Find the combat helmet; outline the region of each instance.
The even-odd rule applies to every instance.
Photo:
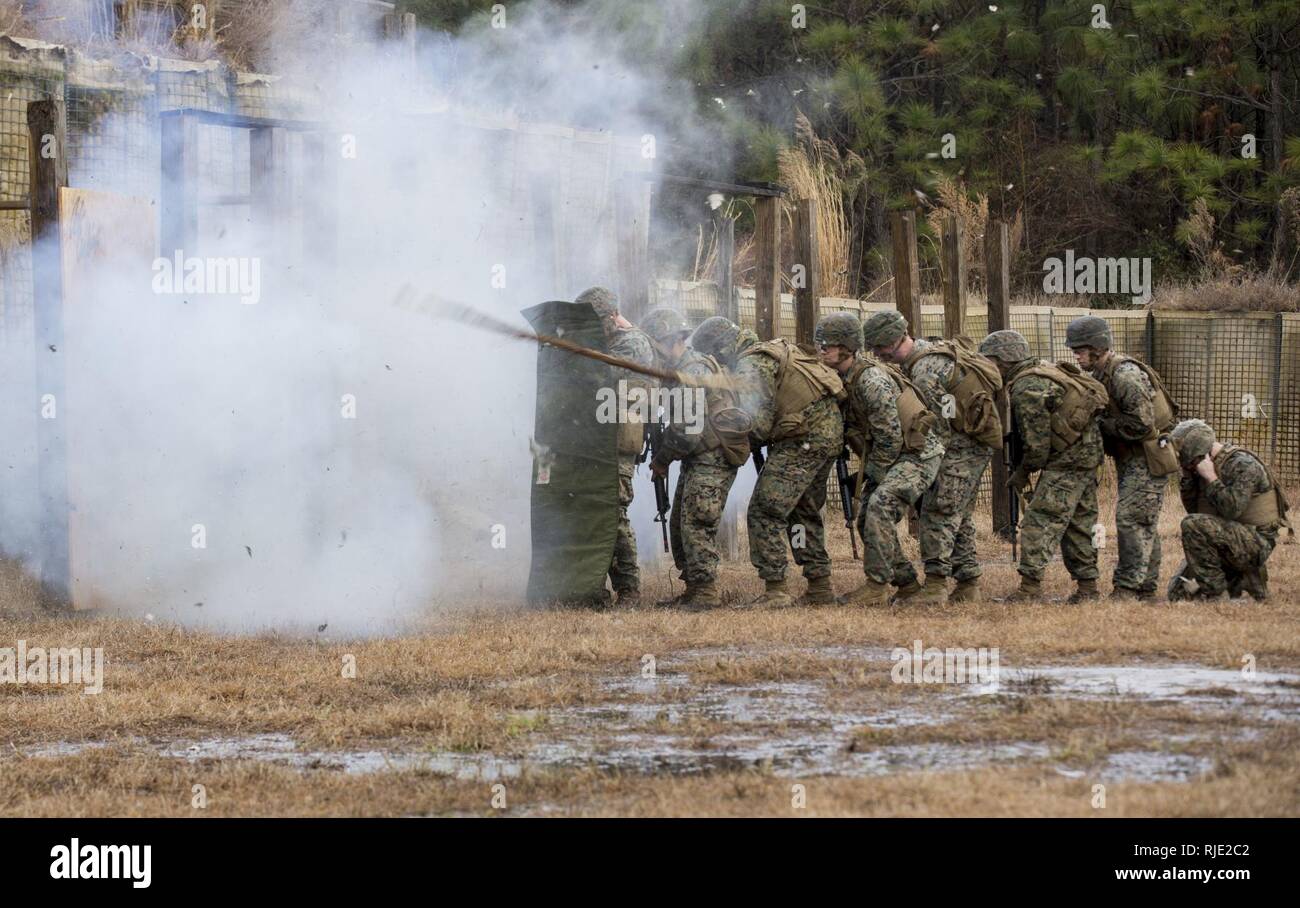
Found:
[[[585,303],[590,305],[600,318],[609,318],[618,315],[618,298],[614,292],[604,287],[594,286],[584,291],[576,297],[575,303]]]
[[[873,313],[862,325],[863,342],[866,346],[874,348],[891,346],[908,333],[908,326],[903,314],[896,310],[886,310]]]
[[[1110,350],[1113,345],[1113,334],[1109,323],[1100,317],[1088,315],[1075,318],[1068,324],[1066,332],[1066,346],[1073,350],[1082,347],[1090,347],[1100,350]]]
[[[690,340],[690,344],[697,352],[721,358],[733,351],[740,333],[740,327],[723,316],[714,316],[707,319],[697,327]]]
[[[662,346],[671,346],[676,336],[689,335],[692,329],[683,315],[674,309],[664,307],[653,310],[642,319],[641,327],[654,341]]]
[[[816,326],[814,334],[814,342],[819,348],[835,345],[844,347],[853,353],[859,351],[863,345],[862,326],[857,316],[850,312],[831,312],[821,317]]]
[[[1188,419],[1180,422],[1171,430],[1170,437],[1178,452],[1180,462],[1185,468],[1190,466],[1209,454],[1216,439],[1214,429],[1204,421],[1199,419]]]
[[[1013,330],[999,330],[988,335],[979,345],[978,352],[984,356],[996,359],[1008,364],[1014,364],[1030,358],[1031,352],[1026,338],[1018,332]]]

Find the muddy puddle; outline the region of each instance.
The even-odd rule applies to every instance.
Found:
[[[459,779],[493,781],[538,771],[590,768],[622,772],[688,774],[747,767],[782,777],[861,776],[917,771],[957,771],[1053,760],[1049,746],[1033,742],[888,744],[854,743],[858,731],[958,723],[987,697],[1107,698],[1146,703],[1171,702],[1232,721],[1214,727],[1215,740],[1251,738],[1275,723],[1300,721],[1300,676],[1258,672],[1247,678],[1240,672],[1195,665],[1141,663],[1117,666],[1048,666],[1013,668],[1003,665],[993,683],[944,685],[940,691],[917,691],[817,678],[737,683],[691,680],[689,670],[714,660],[737,661],[796,653],[859,663],[872,676],[890,671],[888,649],[839,647],[822,649],[757,651],[701,650],[680,652],[660,661],[656,677],[625,676],[600,678],[601,702],[515,716],[536,726],[511,753],[363,749],[348,751],[316,751],[302,747],[289,735],[271,734],[163,742],[135,740],[163,756],[197,762],[236,759],[266,761],[303,769],[361,774],[402,770],[422,770]],[[1153,741],[1171,748],[1114,752],[1090,766],[1053,765],[1062,776],[1104,781],[1192,781],[1214,770],[1212,759],[1182,752],[1197,739],[1153,736]],[[12,750],[10,756],[66,756],[91,746],[64,742]]]

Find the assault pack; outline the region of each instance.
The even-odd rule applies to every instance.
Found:
[[[881,368],[894,382],[899,392],[897,405],[903,436],[903,450],[910,453],[917,453],[925,447],[926,438],[936,419],[925,403],[922,395],[902,370],[895,366],[861,355],[845,378],[845,384],[851,388],[865,370],[873,366]],[[846,441],[855,454],[863,458],[868,447],[868,441],[861,427],[867,423],[866,414],[859,412],[857,404],[851,394],[847,396],[851,416],[846,422]]]
[[[845,394],[843,382],[836,371],[823,363],[815,353],[803,349],[783,339],[774,339],[753,344],[741,352],[740,356],[765,355],[775,359],[778,364],[775,400],[777,415],[768,442],[775,442],[804,435],[807,431],[804,410],[827,395],[841,401]]]
[[[935,341],[923,349],[915,349],[903,362],[903,369],[909,376],[915,363],[925,356],[937,354],[951,359],[955,366],[943,389],[953,397],[956,412],[948,421],[954,431],[968,436],[991,448],[1002,446],[1004,431],[996,401],[1003,384],[1000,371],[993,361],[979,353],[973,341],[964,335],[951,340]]]
[[[1112,354],[1100,377],[1109,392],[1113,386],[1115,370],[1123,363],[1131,362],[1141,368],[1155,390],[1153,427],[1147,438],[1136,444],[1131,444],[1119,439],[1106,439],[1108,451],[1121,458],[1131,456],[1134,448],[1140,446],[1144,452],[1149,470],[1154,477],[1169,476],[1179,471],[1177,455],[1169,438],[1169,433],[1176,421],[1180,408],[1166,389],[1158,373],[1147,364],[1137,359],[1120,354]],[[1121,416],[1117,403],[1112,396],[1107,403],[1111,417]]]
[[[1100,412],[1109,405],[1109,397],[1103,384],[1083,371],[1073,362],[1063,361],[1056,364],[1039,362],[1018,373],[1008,385],[1008,391],[1021,379],[1033,375],[1051,380],[1065,391],[1060,405],[1050,414],[1051,450],[1059,454],[1077,442]]]

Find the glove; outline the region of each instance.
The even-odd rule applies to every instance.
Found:
[[[1017,492],[1023,492],[1029,484],[1029,476],[1023,465],[1015,469],[1008,479],[1007,486]]]

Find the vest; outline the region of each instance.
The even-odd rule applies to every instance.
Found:
[[[1009,391],[1015,383],[1027,376],[1034,375],[1051,380],[1064,390],[1064,395],[1057,409],[1051,413],[1051,450],[1056,453],[1062,452],[1077,442],[1099,413],[1107,407],[1109,400],[1105,387],[1097,380],[1083,373],[1075,363],[1063,362],[1054,365],[1040,362],[1025,369],[1014,377],[1008,387]]]
[[[619,424],[617,436],[617,453],[622,456],[640,455],[644,449],[646,424],[641,419],[636,407],[629,407],[626,420]],[[637,388],[652,396],[656,387],[653,378],[630,372],[624,376],[629,395]]]
[[[742,351],[740,356],[767,355],[778,362],[775,398],[776,415],[768,442],[775,442],[807,434],[805,409],[828,395],[842,401],[845,394],[843,382],[836,371],[823,363],[818,356],[781,338],[754,344]]]
[[[927,436],[935,421],[934,415],[926,405],[921,394],[901,370],[893,365],[860,357],[845,378],[845,385],[851,388],[864,371],[873,366],[878,366],[892,379],[899,392],[897,405],[903,436],[903,451],[910,453],[917,453],[924,449]],[[867,424],[867,417],[850,393],[847,397],[848,409],[846,416],[846,440],[852,450],[865,460],[865,456],[870,447],[870,441],[864,428]]]
[[[1271,469],[1253,452],[1243,447],[1225,444],[1213,461],[1216,472],[1221,474],[1223,466],[1231,455],[1238,452],[1246,453],[1263,466],[1272,488],[1252,495],[1244,510],[1234,521],[1261,529],[1273,529],[1281,525],[1290,526],[1287,516],[1289,504]],[[1196,512],[1213,515],[1225,519],[1204,494],[1206,483],[1198,477],[1198,484]]]
[[[712,449],[720,450],[727,462],[733,466],[741,466],[749,459],[751,451],[747,428],[752,421],[741,409],[737,392],[728,382],[721,381],[706,390],[707,415],[703,431],[704,442]],[[712,376],[717,379],[725,379],[725,374],[721,366],[714,357],[701,354],[696,354],[707,366]]]
[[[1149,471],[1155,477],[1168,476],[1179,471],[1178,459],[1168,435],[1176,421],[1180,408],[1167,391],[1158,373],[1144,362],[1121,354],[1113,354],[1107,363],[1100,377],[1109,395],[1108,414],[1116,419],[1122,415],[1113,393],[1115,371],[1122,363],[1131,362],[1141,368],[1155,390],[1153,428],[1141,442],[1132,443],[1122,439],[1106,439],[1107,448],[1119,460],[1127,459],[1141,451],[1145,455]]]
[[[996,400],[1004,382],[996,364],[976,351],[970,338],[961,335],[953,341],[938,341],[923,349],[915,349],[904,361],[902,370],[910,376],[915,363],[925,356],[934,354],[943,356],[955,362],[953,371],[945,385],[945,391],[952,396],[956,412],[948,420],[953,431],[966,435],[991,448],[1002,446],[1004,432]]]

